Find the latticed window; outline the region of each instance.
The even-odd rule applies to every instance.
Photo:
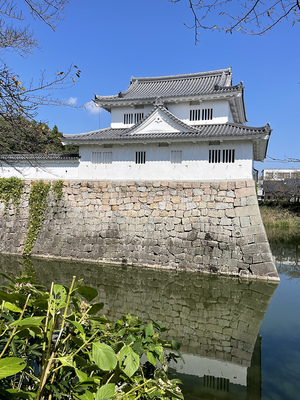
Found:
[[[191,109],[190,112],[190,121],[210,120],[214,119],[213,118],[213,108],[208,108],[206,109]]]
[[[112,162],[112,152],[110,151],[104,151],[102,154],[102,163],[107,164],[113,163]]]
[[[124,114],[124,124],[133,124],[137,123],[142,119],[144,118],[144,113],[140,112],[142,113],[128,113]]]
[[[182,161],[182,151],[180,150],[173,150],[175,151],[171,151],[171,154],[170,159],[171,163],[181,163]]]
[[[203,380],[203,386],[207,388],[213,389],[219,391],[225,392],[229,392],[229,386],[230,382],[229,379],[224,378],[220,377],[216,377],[207,375],[204,375]]]
[[[218,149],[211,149],[213,150],[209,150],[209,163],[234,163],[235,161],[235,149],[222,149],[224,150]]]
[[[91,159],[92,163],[96,164],[101,163],[101,152],[92,152]]]
[[[112,152],[110,151],[105,151],[101,152],[92,152],[91,160],[93,164],[108,164],[112,163]]]
[[[136,152],[135,163],[138,164],[145,164],[146,160],[146,152],[144,151],[138,151]]]

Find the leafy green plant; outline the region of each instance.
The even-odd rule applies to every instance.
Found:
[[[5,276],[11,283],[0,291],[1,310],[0,327],[0,398],[52,399],[102,400],[107,399],[184,399],[176,380],[169,380],[167,374],[167,364],[170,359],[178,357],[172,350],[178,350],[179,346],[175,340],[169,343],[162,339],[160,333],[167,329],[160,323],[152,322],[145,324],[136,317],[125,315],[119,320],[112,322],[103,315],[98,314],[104,304],[96,301],[98,294],[97,290],[83,285],[81,281],[76,282],[74,277],[69,288],[53,283],[49,293],[24,275],[19,278],[12,279]]]
[[[26,239],[23,251],[23,256],[29,256],[32,250],[39,231],[42,225],[44,211],[47,205],[46,201],[50,188],[50,183],[46,183],[42,181],[38,181],[33,183],[30,193],[29,198],[29,219]]]
[[[4,213],[7,209],[8,205],[10,201],[11,200],[13,204],[16,208],[18,213],[19,211],[19,205],[24,186],[24,181],[19,178],[15,177],[12,177],[8,178],[0,178],[0,200],[4,201],[5,205],[5,209]]]
[[[61,180],[57,180],[59,181],[55,181],[52,185],[52,189],[56,194],[58,200],[61,200],[63,194],[62,190],[63,186],[63,181]]]

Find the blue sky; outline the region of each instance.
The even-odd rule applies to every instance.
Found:
[[[65,19],[58,23],[55,33],[41,22],[34,21],[31,25],[39,41],[40,49],[36,49],[31,56],[24,58],[12,53],[6,54],[6,61],[21,78],[22,82],[29,83],[32,78],[37,80],[43,70],[50,79],[57,71],[65,70],[72,64],[77,65],[82,72],[80,77],[73,86],[56,92],[54,97],[69,101],[79,106],[88,104],[96,93],[102,95],[111,95],[125,90],[128,86],[131,76],[153,76],[199,72],[232,67],[234,85],[242,81],[245,87],[245,98],[246,110],[250,126],[262,126],[269,122],[273,130],[269,144],[268,155],[273,158],[300,158],[300,125],[299,121],[300,107],[300,22],[292,27],[290,21],[284,21],[267,35],[260,37],[247,35],[237,32],[230,34],[207,31],[201,32],[200,43],[194,45],[194,32],[186,27],[183,23],[192,24],[192,17],[186,0],[173,4],[166,0],[116,0],[112,1],[90,0],[84,1],[72,0],[66,9]],[[56,124],[60,130],[67,134],[86,132],[109,126],[111,116],[105,111],[95,113],[88,109],[80,109],[65,107],[45,107],[40,108],[38,118],[49,123],[51,128]],[[300,168],[300,163],[275,163],[267,160],[263,163],[257,163],[256,168]]]

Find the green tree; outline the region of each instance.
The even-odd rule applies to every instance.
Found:
[[[73,153],[78,153],[78,146],[63,146],[61,141],[62,137],[62,133],[58,129],[56,125],[51,130],[46,123],[37,122],[33,120],[29,120],[23,117],[16,117],[13,122],[12,122],[0,117],[0,128],[1,132],[0,141],[1,154],[20,153],[45,153],[50,154]]]

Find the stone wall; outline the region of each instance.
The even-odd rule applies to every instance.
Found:
[[[45,214],[45,219],[32,253],[38,255],[84,259],[180,269],[261,278],[278,279],[278,277],[258,208],[254,182],[250,180],[210,182],[136,182],[64,181],[63,197],[58,204],[50,196]],[[16,215],[16,210],[11,206],[1,218],[1,235],[0,252],[21,253],[25,240],[28,216],[28,198],[31,182],[27,180],[25,192],[20,205],[20,213]]]

